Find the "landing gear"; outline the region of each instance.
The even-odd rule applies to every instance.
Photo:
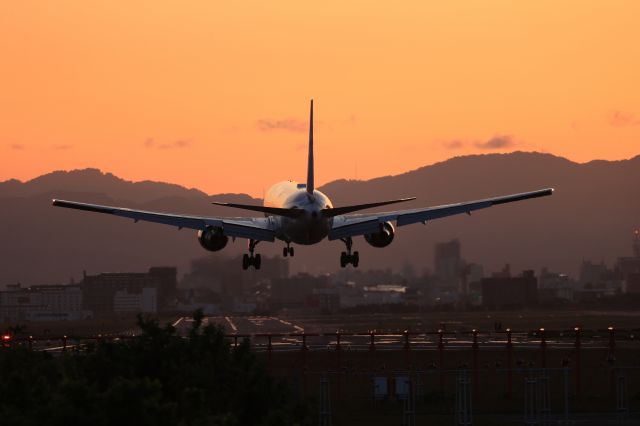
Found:
[[[249,240],[249,254],[244,253],[242,261],[242,266],[243,270],[247,270],[251,265],[257,270],[259,270],[261,266],[261,254],[254,254],[255,248],[259,241],[253,240]]]
[[[350,237],[340,239],[346,244],[347,251],[341,253],[340,264],[343,269],[346,265],[351,264],[355,268],[357,268],[359,263],[359,251],[354,251],[352,255],[351,251],[353,243],[351,237]]]
[[[283,248],[283,257],[291,256],[292,258],[294,255],[294,248],[290,246],[290,243],[287,243],[287,246]]]

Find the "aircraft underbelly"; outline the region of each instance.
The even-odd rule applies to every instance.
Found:
[[[310,245],[318,243],[328,236],[329,226],[326,220],[301,219],[297,220],[285,220],[282,227],[282,234],[278,237],[285,241],[289,241],[297,244],[306,245]]]

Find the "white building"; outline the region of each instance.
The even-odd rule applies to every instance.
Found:
[[[90,317],[91,313],[82,310],[82,293],[79,285],[43,285],[24,288],[19,285],[15,285],[0,293],[0,320],[5,322],[34,321],[79,320]]]
[[[363,305],[391,304],[399,303],[403,302],[403,297],[406,292],[407,288],[406,286],[391,284],[380,284],[373,286],[364,286]]]
[[[114,296],[113,303],[114,313],[157,313],[157,288],[146,287],[141,289],[141,293],[130,293],[125,289],[116,291]]]

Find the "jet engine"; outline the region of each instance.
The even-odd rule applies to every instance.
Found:
[[[380,229],[378,232],[364,235],[365,240],[372,246],[380,248],[388,246],[392,242],[394,238],[395,232],[393,225],[389,222],[385,222],[380,225]]]
[[[216,227],[210,226],[205,229],[198,231],[198,240],[201,246],[205,249],[209,251],[218,251],[223,249],[227,245],[228,241],[228,237],[223,234],[223,229],[220,227]]]

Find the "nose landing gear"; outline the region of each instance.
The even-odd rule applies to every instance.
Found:
[[[287,243],[287,246],[283,248],[283,257],[287,257],[288,256],[293,257],[294,255],[294,248],[290,246],[290,243]]]
[[[261,254],[255,254],[254,256],[254,251],[259,241],[253,240],[249,240],[249,254],[244,253],[242,261],[242,266],[243,270],[247,270],[251,265],[257,270],[259,270],[261,266]]]
[[[341,253],[340,264],[343,269],[346,265],[351,264],[355,268],[357,268],[359,263],[359,252],[354,250],[353,255],[351,251],[353,244],[351,236],[350,237],[340,239],[345,243],[347,251]]]

